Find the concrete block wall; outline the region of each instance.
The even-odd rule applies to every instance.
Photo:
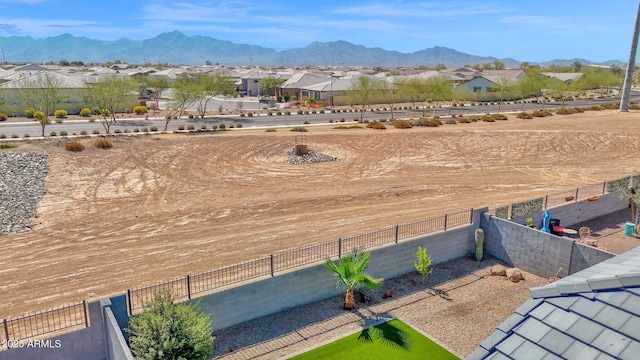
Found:
[[[597,248],[578,243],[573,244],[570,268],[570,274],[580,271],[617,255]]]
[[[336,281],[321,263],[244,284],[218,291],[191,301],[200,303],[201,310],[212,317],[214,330],[220,329],[300,305],[330,297],[344,292],[343,288],[336,288]],[[397,244],[389,244],[370,250],[372,257],[367,271],[375,277],[392,278],[415,270],[414,263],[418,246],[425,248],[435,264],[464,256],[472,252],[474,245],[474,232],[480,222],[480,214],[487,211],[487,208],[474,211],[474,224],[455,228],[444,232],[439,232],[425,236],[401,241]]]
[[[559,276],[568,276],[570,269],[572,248],[574,240],[549,234],[506,220],[492,216],[488,214],[483,214],[480,225],[485,233],[485,249],[486,253],[495,257],[510,265],[542,277],[553,277],[560,269]]]
[[[104,316],[105,329],[107,348],[108,350],[109,360],[134,360],[130,350],[120,327],[111,309],[111,302],[107,299],[102,301]]]
[[[104,324],[100,302],[96,301],[88,304],[89,309],[88,314],[90,318],[90,327],[46,339],[44,344],[36,346],[33,340],[23,340],[24,347],[20,348],[13,348],[0,351],[0,360],[57,360],[61,359],[70,360],[102,360],[106,359],[107,350],[105,344]]]
[[[615,193],[608,193],[600,196],[599,200],[595,201],[589,201],[586,199],[578,201],[571,201],[548,209],[551,214],[551,218],[560,219],[563,226],[570,226],[574,224],[589,220],[615,212],[624,209],[628,207],[628,202],[620,199]],[[521,224],[525,223],[526,218],[532,217],[534,226],[540,227],[542,222],[542,210],[538,213],[511,220],[514,222]]]

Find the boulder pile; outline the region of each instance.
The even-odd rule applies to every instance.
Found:
[[[31,219],[35,216],[38,203],[45,193],[45,180],[48,174],[48,157],[47,153],[35,152],[17,153],[7,152],[0,154],[0,234],[7,234],[24,232],[32,228]]]
[[[295,165],[302,164],[319,163],[324,162],[337,161],[338,158],[328,155],[317,152],[313,150],[308,150],[308,153],[303,155],[297,155],[294,150],[288,151],[288,160],[289,164],[293,164]]]

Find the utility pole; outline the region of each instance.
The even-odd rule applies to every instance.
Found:
[[[638,8],[630,52],[629,59],[627,66],[620,105],[619,112],[628,112],[629,107],[629,103],[630,91],[632,86],[633,76],[635,68],[636,58],[636,54],[638,46],[638,40],[640,29],[640,1],[638,7]]]

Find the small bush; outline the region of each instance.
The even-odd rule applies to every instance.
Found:
[[[123,111],[127,114],[130,114],[131,113],[131,109],[127,108]]]
[[[195,129],[194,125],[190,124],[187,126],[187,130],[195,130]]]
[[[24,110],[24,113],[27,118],[33,118],[35,111],[35,109],[31,108],[29,108]]]
[[[52,137],[58,136],[57,135],[57,133],[55,131],[51,131],[49,135]]]
[[[80,135],[86,136],[87,135],[87,131],[85,130],[81,130],[80,133]]]
[[[80,116],[87,117],[91,115],[91,109],[87,108],[82,108],[79,113]]]
[[[301,126],[299,126],[292,128],[291,131],[300,132],[307,132],[307,129],[305,127]]]
[[[72,142],[68,142],[65,146],[65,150],[73,152],[80,152],[84,150],[85,148],[85,146],[81,143],[78,141],[70,141]]]
[[[517,117],[515,118],[524,119],[532,119],[533,117],[530,113],[526,112],[521,112],[515,116]]]
[[[230,124],[229,127],[230,129],[234,129],[235,127],[235,125],[234,124]]]
[[[124,131],[124,133],[130,133],[131,131],[127,128],[125,128]]]
[[[243,127],[242,123],[239,123],[239,122],[235,124],[236,128],[242,128]]]
[[[379,130],[383,130],[386,129],[386,126],[380,122],[375,120],[370,122],[365,126],[368,128]]]
[[[207,128],[208,127],[204,124],[203,123],[200,127],[201,130],[206,130]],[[154,131],[152,128],[151,131]]]
[[[100,131],[98,130],[93,130],[92,133],[95,134],[100,134]]]
[[[189,119],[193,119],[194,117],[194,115],[193,114],[189,114],[188,117]]]
[[[7,117],[4,113],[0,113],[0,121],[6,121],[8,118]]]
[[[267,115],[269,116],[273,116],[273,113],[270,111],[268,111]]]
[[[397,129],[406,129],[411,128],[413,127],[412,123],[406,120],[396,120],[391,124]]]
[[[19,138],[19,135],[14,133],[14,134],[11,135],[11,138]]]
[[[345,118],[341,118],[339,121],[341,122],[345,122]]]
[[[135,128],[134,127],[133,132],[136,133],[140,132],[140,129],[139,128]]]
[[[183,125],[179,125],[177,128],[177,130],[182,130],[180,131],[185,130],[185,127]]]
[[[5,135],[7,134],[1,133],[0,134],[0,139],[6,139],[7,136]]]
[[[265,132],[276,132],[276,129],[270,128],[265,130],[267,131]]]
[[[30,138],[30,134],[25,134],[24,133],[23,138]]]
[[[491,116],[496,120],[502,120],[500,121],[508,120],[508,117],[506,115],[502,114],[495,114]]]
[[[142,132],[149,133],[149,129],[147,127],[143,127],[142,130]]]
[[[225,124],[223,123],[218,126],[220,130],[225,130]]]
[[[308,121],[304,121],[305,126],[306,125],[310,124],[310,122]]]
[[[486,116],[482,116],[481,120],[484,122],[495,122],[495,118],[494,117],[489,115],[484,115]]]
[[[576,111],[573,109],[563,107],[556,111],[556,114],[561,115],[565,115],[574,114]]]
[[[471,122],[468,118],[462,117],[463,118],[458,118],[457,122],[460,123],[471,123]]]
[[[217,130],[218,128],[218,124],[212,124],[212,130]]]
[[[537,110],[530,114],[534,117],[544,117],[551,116],[554,115],[550,112],[546,110]]]
[[[102,149],[109,149],[113,147],[113,145],[109,140],[105,139],[101,139],[94,142],[94,147]]]
[[[117,129],[113,132],[116,134],[120,134],[123,132],[119,129]]]
[[[148,112],[148,108],[145,106],[143,106],[139,105],[141,106],[136,106],[133,108],[133,112],[138,115],[140,115],[144,114]]]
[[[55,110],[54,115],[55,117],[60,119],[61,118],[66,118],[68,114],[66,110],[62,109],[58,109],[60,110]]]
[[[297,113],[298,115],[302,115],[303,114],[303,110],[298,110]]]
[[[456,120],[452,119],[447,119],[445,123],[450,125],[455,124],[457,124]]]
[[[249,112],[248,115],[248,117],[253,117],[253,113],[251,112]]]
[[[148,129],[152,132],[157,132],[158,130],[159,129],[155,126],[152,126]],[[206,128],[206,125],[205,126]]]

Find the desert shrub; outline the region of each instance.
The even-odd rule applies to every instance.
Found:
[[[127,114],[130,114],[131,113],[131,109],[127,108],[123,111]]]
[[[218,124],[212,124],[211,128],[213,129],[211,130],[217,130],[218,128]]]
[[[282,112],[281,111],[277,111],[276,114],[277,115],[282,115]]]
[[[94,147],[102,149],[109,149],[113,147],[113,145],[109,140],[105,139],[100,139],[95,142],[94,143]]]
[[[67,111],[63,109],[58,109],[60,110],[55,110],[54,115],[57,118],[64,118],[68,115]]]
[[[14,133],[14,134],[11,135],[11,138],[19,138],[19,135]]]
[[[6,114],[2,113],[0,113],[0,121],[6,121],[8,119]]]
[[[577,113],[583,113],[585,112],[584,108],[579,107],[576,107],[572,109]]]
[[[234,124],[230,124],[229,127],[231,129],[235,128],[235,125]]]
[[[55,131],[51,131],[49,135],[52,137],[58,136],[57,135],[57,133]]]
[[[370,122],[365,126],[368,128],[379,130],[383,130],[386,129],[386,126],[380,122],[375,120]]]
[[[124,133],[130,133],[131,131],[127,128],[125,128],[124,131]]]
[[[46,116],[44,112],[42,111],[35,111],[33,114],[33,118],[39,121],[42,121],[45,117]]]
[[[139,115],[144,114],[148,112],[148,108],[145,106],[144,106],[138,105],[140,106],[135,106],[133,109],[134,113]]]
[[[291,112],[287,110],[286,112],[285,110],[285,115],[291,115]]]
[[[445,123],[451,125],[453,124],[457,124],[456,120],[452,119],[447,120]]]
[[[85,148],[83,144],[78,141],[74,141],[76,140],[68,142],[65,146],[65,150],[73,152],[80,152],[84,150]]]
[[[25,134],[24,133],[23,138],[30,138],[30,134]]]
[[[0,139],[6,139],[7,138],[6,134],[2,133],[0,133]]]
[[[204,124],[203,123],[200,127],[201,130],[206,130],[207,128],[208,127]]]
[[[265,132],[276,132],[276,129],[270,128],[265,130],[267,131]]]
[[[403,129],[412,128],[413,126],[410,121],[404,120],[396,120],[391,124],[397,129]]]
[[[339,121],[341,122],[345,122],[345,118],[341,118]]]
[[[245,114],[244,113],[240,113],[240,117],[245,117]]]
[[[593,105],[595,106],[590,106],[586,108],[586,110],[591,111],[601,111],[602,109],[602,107],[598,105]]]
[[[116,134],[120,134],[123,132],[119,129],[117,129],[113,132]]]
[[[81,130],[80,133],[80,135],[86,136],[87,135],[87,131],[85,130]]]
[[[140,129],[139,128],[135,128],[134,127],[133,132],[136,133],[140,132]]]
[[[291,129],[291,131],[300,132],[307,132],[307,129],[305,127],[301,126],[296,126]]]
[[[28,118],[33,118],[35,111],[36,110],[32,108],[28,108],[24,110],[24,115]]]
[[[534,111],[530,114],[534,117],[545,117],[550,115],[550,113],[548,111],[544,110],[537,110],[535,111]]]
[[[159,129],[155,126],[150,126],[149,130],[152,132],[157,132],[158,130]],[[206,125],[205,126],[206,128]]]
[[[306,125],[310,124],[310,122],[308,121],[304,121],[305,126]]]
[[[297,113],[298,115],[302,115],[303,114],[303,110],[298,110]]]
[[[194,115],[193,114],[189,114],[188,117],[189,119],[193,119],[194,117]]]
[[[66,136],[68,135],[67,131],[60,131],[60,136]]]
[[[187,130],[195,130],[195,129],[194,125],[190,124],[187,126]]]
[[[242,123],[239,122],[235,124],[236,128],[242,128],[243,127]]]
[[[267,115],[269,116],[273,116],[273,112],[272,111],[268,111]]]
[[[185,130],[185,129],[184,125],[179,125],[177,128],[177,130]]]
[[[484,122],[495,122],[495,120],[492,116],[488,115],[483,115],[485,116],[482,116],[481,120]]]
[[[142,130],[142,132],[149,133],[149,129],[147,127],[143,127]]]
[[[532,119],[533,117],[530,113],[526,112],[523,111],[516,115],[516,118],[523,119]]]
[[[496,120],[508,120],[508,117],[506,115],[502,114],[495,114],[491,116]]]
[[[220,130],[225,130],[225,124],[223,123],[218,126]]]
[[[575,110],[568,108],[563,107],[556,111],[556,114],[561,115],[567,115],[575,113]]]
[[[100,134],[100,131],[98,130],[93,130],[92,133],[95,134]]]
[[[253,112],[250,112],[246,115],[249,117],[253,117],[254,116]]]
[[[363,127],[359,125],[352,125],[348,126],[340,125],[342,126],[337,126],[332,129],[340,129],[338,130],[347,129],[362,129]]]
[[[91,109],[87,108],[82,108],[79,113],[80,116],[87,117],[91,115]]]
[[[460,123],[471,123],[471,122],[468,118],[462,117],[460,118],[458,118],[457,122]]]

